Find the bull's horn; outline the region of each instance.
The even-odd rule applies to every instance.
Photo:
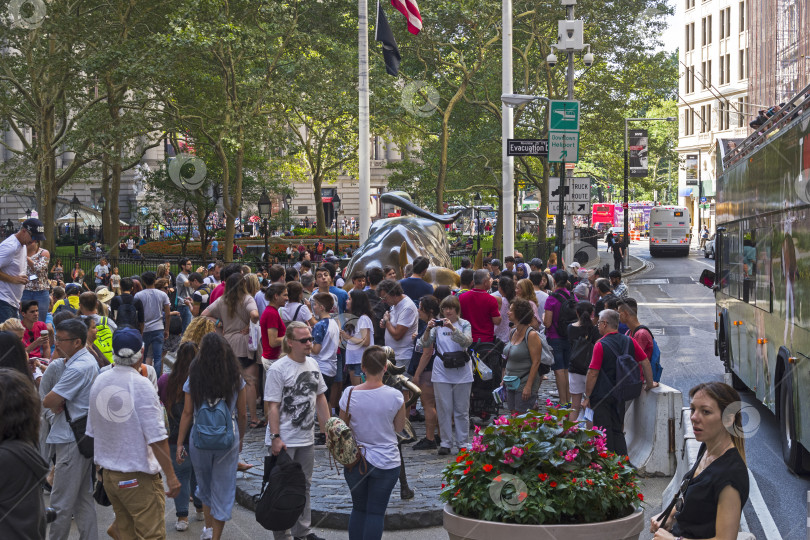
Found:
[[[404,209],[417,216],[429,219],[438,223],[447,224],[455,222],[462,212],[462,210],[454,214],[435,214],[427,211],[413,204],[408,194],[403,192],[388,192],[381,195],[380,200],[394,205]]]
[[[475,257],[475,260],[473,268],[475,270],[482,269],[483,267],[483,249],[479,249]]]
[[[405,267],[408,263],[407,256],[407,242],[403,241],[399,249],[399,268],[400,274],[403,278],[405,277],[404,272]]]

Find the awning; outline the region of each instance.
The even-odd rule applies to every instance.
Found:
[[[679,196],[682,197],[688,197],[692,195],[694,188],[692,187],[687,187],[685,188],[681,188],[679,191]]]

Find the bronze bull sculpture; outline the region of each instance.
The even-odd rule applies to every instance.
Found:
[[[441,215],[431,213],[413,204],[409,196],[404,192],[390,192],[381,195],[381,201],[390,203],[413,214],[409,215],[378,220],[371,225],[368,239],[357,249],[348,265],[346,275],[351,276],[353,272],[359,270],[365,272],[368,268],[390,266],[396,269],[399,278],[403,277],[403,269],[411,261],[419,256],[427,257],[431,265],[425,280],[435,285],[459,286],[459,277],[452,269],[452,264],[449,254],[449,247],[446,236],[445,226],[454,222],[461,213]],[[346,284],[351,286],[349,279]]]

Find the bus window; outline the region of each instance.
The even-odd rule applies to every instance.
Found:
[[[756,304],[756,296],[754,293],[754,289],[756,281],[757,260],[756,245],[756,230],[749,230],[744,232],[742,242],[742,300],[747,303]]]
[[[723,261],[724,267],[724,274],[726,275],[728,287],[727,294],[734,298],[741,298],[741,289],[740,285],[741,277],[741,261],[742,259],[739,224],[730,224],[727,229],[724,239],[727,243],[726,256]]]
[[[766,311],[772,312],[772,276],[771,245],[773,238],[772,231],[770,227],[756,229],[756,237],[755,288],[756,286],[755,302],[757,307]]]

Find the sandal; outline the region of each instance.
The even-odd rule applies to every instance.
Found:
[[[260,420],[252,420],[249,424],[249,428],[251,429],[262,428],[266,427],[266,422],[265,418]]]
[[[245,463],[243,462],[238,462],[237,469],[238,472],[243,472],[248,470],[254,467],[254,465]]]

